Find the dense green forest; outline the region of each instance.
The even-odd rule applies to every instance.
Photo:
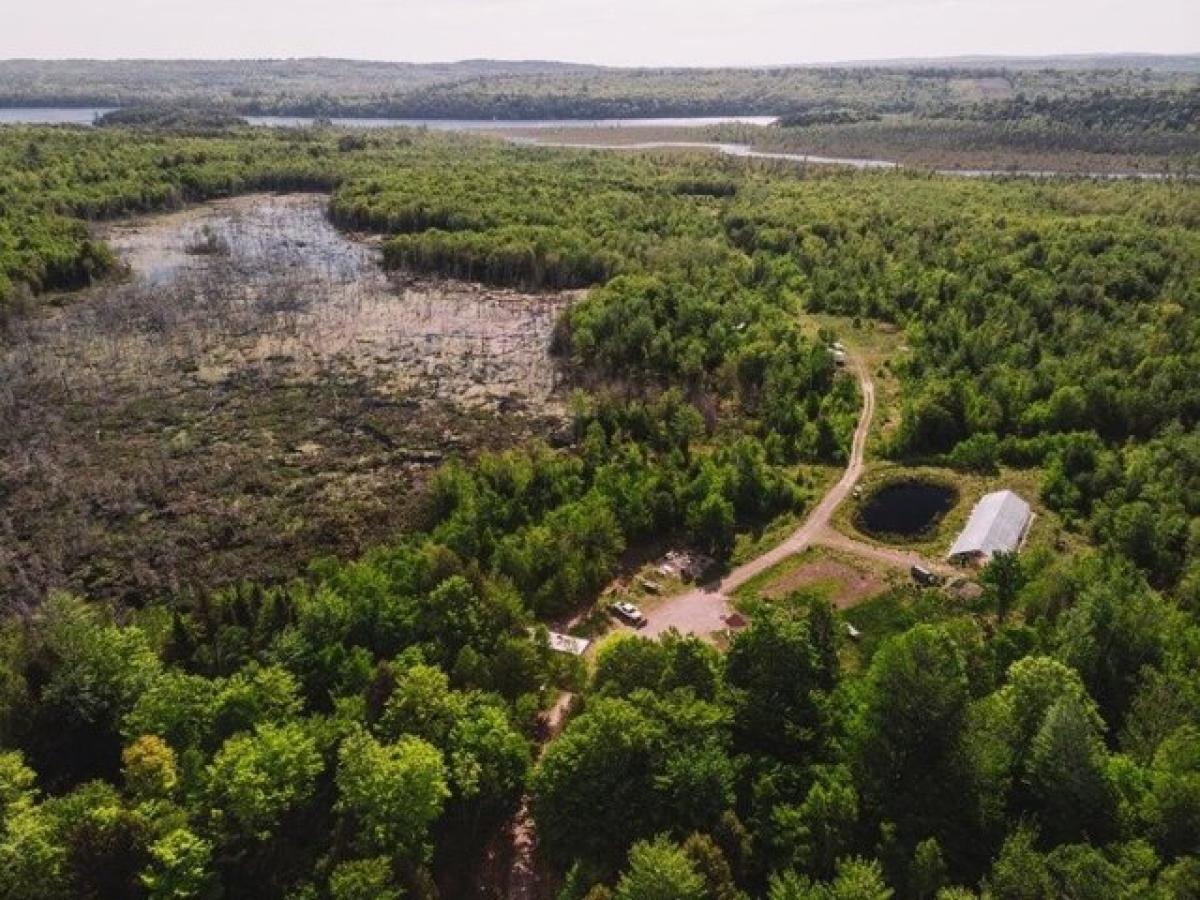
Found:
[[[1032,99],[1021,94],[1011,99],[980,104],[969,107],[929,111],[931,117],[979,119],[985,121],[1006,121],[1030,119],[1043,119],[1067,125],[1082,127],[1096,132],[1157,130],[1194,132],[1200,129],[1200,88],[1125,97],[1109,91],[1099,91],[1091,95],[1053,98],[1041,96]]]
[[[563,900],[670,898],[1188,898],[1200,893],[1200,382],[1200,188],[1187,181],[951,180],[910,173],[821,172],[703,156],[566,153],[414,132],[250,131],[184,136],[135,130],[18,128],[0,130],[0,293],[12,316],[39,315],[46,294],[107,276],[116,262],[86,222],[264,188],[331,190],[330,217],[345,228],[382,235],[385,265],[534,288],[591,287],[559,320],[555,349],[577,384],[569,447],[530,445],[447,464],[426,487],[419,526],[355,560],[320,559],[285,584],[244,583],[111,605],[54,593],[35,609],[8,611],[0,634],[0,897],[467,897],[490,838],[527,793],[545,859],[561,877]],[[802,324],[805,311],[900,328],[906,350],[888,363],[901,382],[902,424],[884,443],[888,457],[974,471],[1037,469],[1043,503],[1090,546],[1084,553],[1001,557],[984,571],[979,599],[937,603],[910,586],[890,589],[907,617],[893,632],[857,645],[825,601],[799,595],[757,614],[722,653],[694,637],[612,638],[587,662],[551,651],[540,623],[589,607],[631,550],[671,534],[727,560],[737,535],[813,501],[797,465],[844,462],[859,397]],[[542,746],[539,717],[563,688],[577,694],[563,733]]]
[[[1173,132],[1194,132],[1200,129],[1200,88],[1124,94],[1102,89],[1086,95],[1067,95],[1051,97],[1041,94],[1031,98],[1021,93],[1009,98],[923,109],[918,112],[919,118],[997,122],[1035,121],[1048,126],[1085,129],[1099,136],[1119,135],[1123,133],[1152,131]],[[860,111],[852,107],[830,104],[825,106],[815,105],[781,117],[779,123],[787,129],[815,125],[834,125],[879,120],[879,115]]]
[[[547,62],[472,61],[423,65],[336,60],[179,61],[0,60],[0,106],[203,107],[209,123],[239,115],[446,119],[506,121],[725,116],[777,116],[784,127],[724,128],[708,136],[761,147],[834,156],[882,159],[920,167],[1074,172],[1194,171],[1200,158],[1200,139],[1195,126],[1200,66],[1195,56],[1161,57],[1117,56],[1033,59],[973,59],[817,67],[697,69],[625,69]],[[170,114],[154,117],[169,125]]]
[[[165,129],[177,131],[215,131],[246,124],[246,120],[224,108],[211,106],[192,106],[150,105],[124,107],[112,110],[98,116],[94,124],[99,127],[110,127],[114,126]]]

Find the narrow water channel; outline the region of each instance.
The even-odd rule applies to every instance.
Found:
[[[843,166],[858,169],[891,169],[912,168],[890,160],[847,157],[831,157],[812,154],[758,150],[746,144],[699,141],[682,141],[662,140],[610,144],[546,140],[532,136],[509,136],[510,142],[525,146],[616,151],[616,150],[639,151],[661,149],[684,149],[707,150],[738,158],[786,161],[804,164]],[[1100,179],[1111,180],[1162,180],[1170,178],[1191,178],[1187,176],[1139,172],[1112,173],[1092,172],[1063,172],[1051,170],[975,169],[957,169],[935,168],[932,173],[942,176],[972,178],[1007,177]]]

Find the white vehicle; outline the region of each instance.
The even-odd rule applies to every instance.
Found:
[[[628,624],[636,628],[644,627],[647,623],[647,619],[640,609],[635,605],[627,601],[619,601],[611,604],[610,609],[613,614]]]

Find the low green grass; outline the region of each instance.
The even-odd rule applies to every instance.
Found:
[[[821,328],[827,329],[846,344],[851,353],[861,358],[875,385],[876,406],[867,445],[868,459],[879,456],[885,439],[899,426],[901,385],[891,364],[894,359],[908,352],[903,331],[896,326],[866,318],[818,313],[806,313],[806,332],[814,337]]]
[[[810,547],[802,552],[789,556],[750,579],[738,588],[734,593],[734,600],[755,600],[760,599],[760,593],[765,587],[799,568],[803,565],[814,560],[817,556],[816,549]]]
[[[936,589],[921,589],[913,585],[900,585],[841,613],[842,619],[861,633],[857,640],[847,642],[847,652],[843,661],[852,669],[866,668],[878,647],[886,640],[918,624],[942,621],[964,613],[966,609],[961,602]]]

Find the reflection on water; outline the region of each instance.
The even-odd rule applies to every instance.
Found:
[[[866,533],[885,538],[915,538],[928,534],[957,501],[957,492],[950,486],[921,481],[903,481],[884,486],[867,498],[856,514],[856,525]]]
[[[64,108],[50,107],[4,108],[0,107],[0,125],[13,124],[92,125],[95,119],[99,116],[112,111],[112,108]]]
[[[353,117],[336,117],[329,120],[334,126],[352,128],[416,127],[449,131],[476,131],[500,126],[518,128],[545,129],[571,127],[701,127],[728,124],[769,125],[776,121],[775,116],[716,116],[708,117],[582,119],[560,120],[434,119],[423,118]],[[55,107],[31,107],[27,108],[0,108],[0,124],[58,124],[91,125],[98,116],[114,110],[110,107],[67,108]],[[250,125],[268,127],[302,127],[312,125],[316,120],[311,116],[244,116]]]
[[[319,194],[247,195],[176,213],[110,226],[102,234],[131,271],[133,278],[119,307],[156,324],[150,343],[138,329],[125,329],[114,339],[131,342],[130,354],[176,367],[185,363],[207,380],[220,381],[241,370],[269,369],[297,382],[339,375],[366,378],[384,390],[468,407],[558,410],[558,372],[548,353],[556,317],[573,294],[532,295],[437,278],[390,277],[379,269],[375,248],[341,234],[324,216],[327,198]]]

